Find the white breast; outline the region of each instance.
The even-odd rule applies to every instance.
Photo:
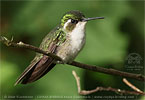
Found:
[[[71,34],[70,32],[70,36],[71,42],[70,43],[72,47],[71,49],[72,51],[71,52],[75,54],[79,54],[78,53],[81,49],[83,46],[85,42],[85,28],[86,22],[79,22],[75,25],[77,26],[73,29],[75,30],[72,30]]]

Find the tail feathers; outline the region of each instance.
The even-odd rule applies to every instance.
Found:
[[[42,67],[47,67],[47,68],[43,70],[45,71],[40,72],[36,73],[38,72],[34,72],[38,70],[35,70],[36,67],[31,70],[22,81],[21,83],[24,84],[30,83],[35,81],[39,79],[49,72],[56,64],[51,63],[53,64],[49,64],[45,63],[47,64]]]
[[[30,67],[26,69],[18,79],[15,84],[16,85],[20,83],[23,84],[25,84],[33,82],[39,79],[51,70],[55,65],[53,62],[54,62],[54,59],[50,57],[46,56],[43,56],[38,62],[29,66]]]

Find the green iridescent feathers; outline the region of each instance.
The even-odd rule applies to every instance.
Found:
[[[64,25],[67,21],[68,19],[72,19],[80,21],[81,20],[85,17],[80,11],[77,11],[75,10],[73,11],[68,12],[62,17],[61,22],[61,26],[65,26]]]
[[[47,51],[49,46],[51,45],[49,44],[57,39],[58,41],[57,45],[59,45],[64,42],[65,42],[66,37],[66,33],[63,31],[62,27],[64,26],[65,22],[67,22],[68,19],[72,19],[80,21],[81,20],[85,17],[80,11],[78,11],[74,10],[74,11],[67,12],[66,15],[65,13],[61,20],[61,24],[59,25],[55,28],[48,34],[47,35],[43,40],[40,46],[40,48],[46,51]],[[71,28],[72,27],[68,26],[69,27]]]
[[[62,29],[62,28],[65,23],[65,21],[66,23],[68,19],[72,19],[80,21],[81,20],[85,17],[80,11],[78,11],[74,10],[74,11],[67,12],[62,18],[61,20],[61,24],[59,25],[50,32],[43,40],[40,46],[40,48],[46,51],[47,51],[49,46],[51,42],[56,40],[57,38],[58,40],[57,46],[58,45],[59,45],[64,42],[66,38],[66,34]]]

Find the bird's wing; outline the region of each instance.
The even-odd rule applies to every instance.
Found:
[[[33,59],[31,63],[24,71],[16,81],[15,85],[19,84],[20,83],[25,84],[30,83],[37,80],[43,76],[55,66],[55,64],[53,63],[55,59],[52,58],[48,56],[41,54],[37,54],[34,59]],[[44,50],[44,51],[48,51],[52,53],[54,53],[57,47],[58,39],[58,37],[56,37],[55,41],[53,36],[57,36],[53,34],[56,34],[53,31],[53,29],[43,40],[40,46],[40,48]],[[53,38],[53,43],[52,41]]]

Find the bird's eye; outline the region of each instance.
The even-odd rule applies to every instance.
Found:
[[[77,20],[71,19],[71,23],[74,23],[75,24],[79,22]]]

